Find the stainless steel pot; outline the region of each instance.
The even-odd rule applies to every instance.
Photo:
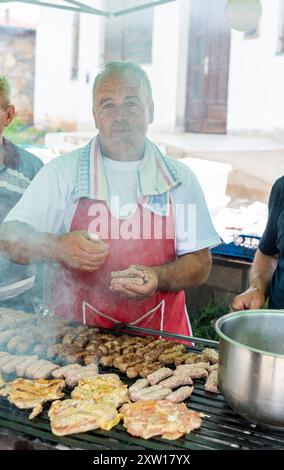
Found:
[[[230,313],[218,319],[215,326],[217,332],[220,337],[220,348],[219,383],[221,391],[229,405],[236,411],[251,422],[270,427],[276,427],[284,429],[284,311],[274,310],[252,310]]]

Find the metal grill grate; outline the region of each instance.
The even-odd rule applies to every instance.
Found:
[[[63,437],[57,437],[51,433],[49,421],[46,410],[43,414],[32,421],[28,420],[29,411],[17,409],[4,398],[0,398],[0,428],[4,428],[24,438],[31,439],[39,439],[43,442],[77,449],[100,450],[201,450],[271,449],[284,449],[284,433],[280,431],[264,430],[249,423],[234,412],[226,403],[222,396],[209,393],[204,391],[204,382],[195,380],[195,386],[192,396],[186,402],[189,408],[206,414],[201,429],[193,432],[175,441],[170,441],[160,438],[152,438],[148,440],[132,437],[127,433],[122,424],[118,425],[110,431],[95,431]],[[217,343],[193,337],[195,347],[188,347],[190,351],[201,351],[198,343],[216,346]],[[130,384],[135,380],[126,379],[125,374],[119,374],[124,381]],[[113,372],[118,373],[117,369],[103,368],[102,372]],[[176,338],[175,334],[170,336]]]

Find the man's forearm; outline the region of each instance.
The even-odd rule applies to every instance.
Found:
[[[196,286],[205,282],[209,275],[211,267],[211,257],[207,249],[206,250],[202,250],[197,253],[188,254],[180,257],[176,260],[170,263],[154,267],[158,275],[158,290],[174,291],[178,291],[191,286]]]
[[[265,255],[258,250],[257,250],[252,267],[251,268],[249,278],[249,287],[252,288],[257,289],[266,297],[268,296],[269,288],[272,277],[277,265],[277,259],[271,256]]]
[[[57,257],[58,249],[57,245],[58,237],[55,235],[38,232],[28,225],[18,222],[6,222],[0,228],[0,250],[13,261],[19,264],[27,264],[39,262],[52,262],[57,261],[58,255]]]

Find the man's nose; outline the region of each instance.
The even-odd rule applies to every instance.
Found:
[[[118,120],[123,120],[125,119],[127,114],[124,106],[122,105],[118,105],[115,107],[114,114],[115,118]]]

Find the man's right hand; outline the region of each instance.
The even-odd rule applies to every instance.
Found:
[[[235,297],[231,303],[231,311],[247,310],[252,309],[258,309],[262,307],[266,299],[264,294],[257,288],[249,288],[243,293]]]
[[[67,234],[61,235],[57,237],[55,251],[56,249],[56,259],[71,268],[91,272],[98,270],[106,259],[108,252],[108,245],[100,239],[90,239],[88,232],[80,231],[74,231]]]

